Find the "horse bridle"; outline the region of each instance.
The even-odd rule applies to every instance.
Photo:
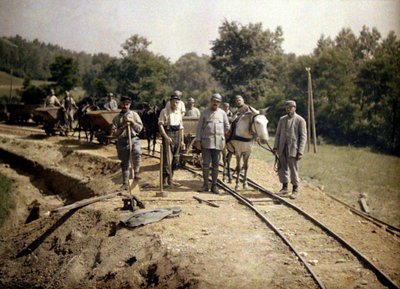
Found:
[[[251,133],[256,136],[256,140],[259,146],[264,149],[270,152],[275,156],[274,171],[278,172],[280,165],[279,157],[278,155],[271,147],[268,142],[268,140],[266,140],[266,143],[267,147],[266,147],[262,144],[257,136],[258,136],[257,129],[254,123],[257,116],[262,115],[260,114],[256,114],[252,116],[250,127],[250,133]],[[252,130],[254,125],[254,134]]]

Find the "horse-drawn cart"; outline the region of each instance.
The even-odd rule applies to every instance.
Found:
[[[34,110],[34,114],[39,117],[43,119],[43,128],[45,131],[47,135],[55,135],[57,131],[58,132],[62,135],[68,136],[69,128],[66,124],[63,118],[63,113],[64,113],[61,107],[46,107],[44,108],[37,108]]]
[[[100,144],[109,144],[112,138],[111,133],[112,135],[112,121],[115,116],[119,114],[119,111],[95,110],[97,111],[90,111],[86,112],[86,116],[87,116],[90,128],[91,134],[93,132]]]

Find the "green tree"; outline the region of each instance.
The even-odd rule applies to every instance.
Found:
[[[73,59],[68,57],[58,56],[55,60],[50,66],[50,69],[52,77],[51,80],[56,82],[60,89],[65,90],[69,90],[73,88],[77,84],[79,79],[78,76],[78,62]]]
[[[243,26],[235,22],[224,21],[222,25],[219,29],[219,38],[213,41],[212,54],[210,62],[214,69],[214,76],[223,86],[231,100],[233,99],[235,94],[241,94],[246,98],[248,102],[256,106],[265,103],[270,96],[277,95],[282,95],[282,90],[278,85],[279,75],[281,72],[283,62],[283,51],[281,47],[283,40],[283,33],[281,27],[277,27],[275,31],[263,30],[262,25],[260,23]]]
[[[133,105],[137,106],[144,101],[152,104],[160,103],[162,100],[171,89],[168,85],[168,76],[171,70],[170,64],[166,58],[155,54],[147,50],[147,46],[151,43],[144,38],[135,34],[127,40],[122,46],[123,50],[121,51],[122,59],[111,61],[104,71],[117,81],[117,92],[121,94],[130,96],[133,100]]]
[[[207,106],[210,98],[213,92],[218,92],[224,95],[222,88],[212,75],[212,67],[209,62],[210,57],[206,55],[199,56],[193,52],[192,53],[188,53],[180,57],[173,66],[173,73],[169,78],[171,87],[183,91],[185,98],[192,97],[196,99],[197,106]]]

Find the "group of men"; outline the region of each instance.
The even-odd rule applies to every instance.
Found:
[[[183,139],[184,135],[183,116],[189,116],[199,118],[196,134],[195,146],[202,150],[203,183],[199,191],[219,194],[217,183],[221,154],[225,146],[231,122],[249,110],[249,106],[244,101],[243,97],[239,95],[234,99],[238,110],[234,114],[230,111],[228,102],[223,104],[223,109],[219,108],[223,97],[218,93],[213,94],[210,99],[209,107],[200,112],[194,105],[194,98],[188,98],[187,109],[181,99],[182,93],[176,90],[171,96],[165,107],[161,112],[158,120],[159,130],[162,137],[163,153],[163,185],[170,188],[180,186],[174,179],[174,172],[178,164],[180,150],[184,145]],[[285,102],[286,114],[279,119],[273,150],[279,160],[279,168],[278,173],[282,188],[279,192],[280,195],[294,199],[299,195],[299,170],[298,161],[302,158],[307,137],[306,123],[304,119],[296,113],[296,101],[290,100]],[[123,186],[127,186],[129,178],[129,169],[130,155],[132,153],[135,178],[139,180],[141,156],[140,143],[138,136],[143,127],[142,121],[137,113],[129,109],[132,100],[128,97],[121,97],[121,111],[113,120],[113,133],[117,138],[117,148],[118,156],[121,161],[121,167],[123,179]],[[288,187],[289,178],[293,186],[291,194]],[[128,138],[127,129],[131,130],[131,142]],[[211,184],[208,182],[211,169]],[[132,151],[128,151],[131,146]]]
[[[63,112],[63,114],[61,114],[61,119],[63,123],[69,127],[69,129],[73,129],[74,114],[78,107],[73,97],[70,92],[71,91],[66,90],[65,95],[61,103],[55,94],[55,92],[52,88],[49,95],[46,98],[44,103],[44,107],[61,107]]]

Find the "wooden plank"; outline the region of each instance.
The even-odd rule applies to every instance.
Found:
[[[362,209],[365,213],[369,214],[370,212],[369,206],[368,206],[366,198],[360,198],[360,200],[359,201]]]
[[[57,208],[51,210],[49,213],[60,212],[58,211],[69,210],[79,208],[96,202],[115,197],[121,194],[121,190],[117,192],[113,193],[97,197],[81,200],[69,205]]]

